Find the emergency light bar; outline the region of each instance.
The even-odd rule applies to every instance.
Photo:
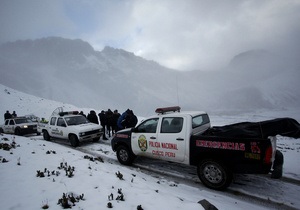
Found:
[[[178,106],[172,106],[174,107],[170,107],[158,108],[154,111],[159,114],[163,114],[167,112],[180,112],[180,109],[182,109]]]
[[[76,115],[80,112],[76,111],[70,111],[68,112],[59,112],[60,117],[61,116],[73,114],[74,115]]]

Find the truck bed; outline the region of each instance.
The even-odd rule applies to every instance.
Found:
[[[231,137],[232,138],[255,138],[266,139],[270,136],[274,136],[279,135],[296,138],[300,138],[300,125],[295,119],[289,118],[278,118],[276,119],[258,122],[245,122],[239,123],[223,126],[216,126],[209,129],[201,135],[206,136]]]

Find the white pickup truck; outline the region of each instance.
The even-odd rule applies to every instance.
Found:
[[[47,124],[40,124],[38,129],[42,131],[44,140],[49,140],[52,138],[50,137],[69,140],[73,147],[77,147],[80,142],[87,141],[91,140],[95,142],[98,141],[103,133],[102,128],[100,125],[89,122],[84,116],[80,115],[78,111],[74,111],[64,112],[61,106],[53,112]]]
[[[112,149],[115,151],[120,164],[131,165],[137,156],[142,156],[185,164],[197,166],[197,172],[200,179],[204,185],[212,189],[221,190],[229,186],[233,178],[233,173],[260,174],[265,174],[272,173],[271,178],[278,178],[282,177],[283,155],[276,147],[276,135],[282,135],[296,138],[300,138],[300,125],[296,120],[289,118],[281,118],[258,122],[243,122],[225,126],[215,127],[211,127],[209,117],[207,113],[198,111],[192,111],[180,112],[180,107],[169,107],[165,108],[158,108],[155,115],[147,118],[134,128],[130,128],[119,131],[115,134],[111,142]]]
[[[34,134],[35,132],[38,136],[39,134],[39,132],[37,130],[37,123],[35,122],[30,121],[28,118],[24,117],[17,117],[15,118],[7,119],[1,127],[0,125],[0,133],[14,134],[17,135]]]

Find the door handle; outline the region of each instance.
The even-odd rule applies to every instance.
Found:
[[[156,139],[156,137],[152,137],[154,136],[150,137],[150,139]]]
[[[182,138],[178,138],[175,140],[180,141],[184,141],[184,139]]]

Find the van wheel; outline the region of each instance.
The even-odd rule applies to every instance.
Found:
[[[72,134],[71,136],[70,134],[69,141],[70,139],[71,146],[76,147],[80,144],[79,143],[78,139],[76,135]]]
[[[118,147],[117,150],[116,155],[117,153],[117,158],[120,163],[124,165],[131,165],[134,159],[134,156],[129,149],[125,146],[122,146],[122,145]]]
[[[233,176],[232,172],[223,164],[219,161],[214,160],[210,159],[206,159],[206,160],[201,161],[197,169],[198,176],[202,183],[207,187],[216,190],[223,190],[227,188],[230,184],[232,182]]]
[[[47,131],[43,131],[43,136],[44,140],[49,141],[50,141],[50,137],[51,138]]]
[[[0,128],[0,133],[4,133],[4,132],[2,128]]]

